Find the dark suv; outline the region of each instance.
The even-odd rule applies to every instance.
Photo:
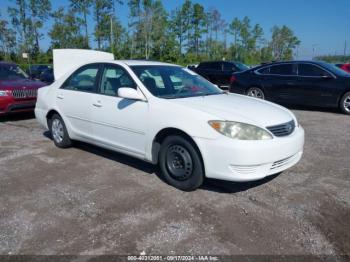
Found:
[[[214,84],[218,86],[223,89],[228,89],[230,85],[231,78],[233,73],[243,71],[249,69],[249,67],[243,64],[238,62],[226,61],[213,61],[209,62],[203,62],[199,64],[196,68],[189,68],[199,74]]]

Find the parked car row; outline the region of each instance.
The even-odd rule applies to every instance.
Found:
[[[56,147],[65,148],[71,146],[75,140],[86,142],[129,155],[158,165],[166,182],[175,187],[187,191],[194,190],[202,184],[205,177],[241,182],[258,180],[283,171],[295,165],[302,158],[304,141],[304,131],[291,111],[279,105],[263,101],[265,99],[280,103],[290,103],[329,106],[339,106],[345,113],[350,114],[350,92],[349,87],[350,75],[336,66],[321,62],[297,61],[265,64],[251,69],[240,63],[223,61],[219,62],[204,62],[190,69],[175,65],[157,62],[128,60],[116,62],[112,54],[89,50],[69,49],[65,50],[54,50],[54,67],[50,74],[55,75],[55,82],[50,85],[32,79],[15,64],[0,63],[0,112],[5,113],[17,110],[28,110],[33,108],[38,93],[35,109],[36,118],[43,127],[49,129]],[[229,89],[232,93],[222,91],[218,86]],[[206,81],[203,76],[216,84]],[[235,95],[231,93],[243,94],[248,96]]]

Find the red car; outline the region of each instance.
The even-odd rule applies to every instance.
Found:
[[[350,63],[346,63],[348,64],[339,64],[335,65],[347,72],[350,73]]]
[[[46,85],[45,83],[39,81],[31,80],[27,74],[18,66],[12,63],[0,62],[0,115],[17,112],[34,111],[37,95],[37,89]]]

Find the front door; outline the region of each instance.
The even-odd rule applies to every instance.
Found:
[[[337,103],[338,95],[338,90],[336,90],[334,83],[336,80],[331,74],[318,66],[312,64],[304,63],[300,63],[298,66],[298,74],[299,78],[298,83],[298,89],[300,94],[299,101],[302,104],[316,106],[331,106]]]
[[[93,108],[93,112],[94,132],[95,138],[100,144],[115,148],[119,151],[143,158],[145,154],[146,140],[146,131],[148,120],[148,103],[144,101],[138,101],[126,99],[118,97],[118,89],[122,87],[137,88],[137,86],[126,70],[122,66],[111,64],[105,64],[101,77],[98,94],[94,97]]]

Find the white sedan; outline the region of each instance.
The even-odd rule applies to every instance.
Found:
[[[159,165],[165,180],[171,185],[185,191],[195,190],[202,184],[205,177],[241,182],[257,180],[282,171],[295,165],[302,157],[304,141],[304,131],[291,111],[275,104],[244,96],[224,92],[206,80],[189,70],[180,66],[158,62],[142,61],[116,61],[111,54],[97,51],[65,49],[66,50],[54,50],[54,72],[56,80],[52,85],[40,89],[35,110],[36,117],[40,124],[51,131],[52,137],[56,146],[63,148],[71,146],[73,140],[83,141],[126,154]]]

